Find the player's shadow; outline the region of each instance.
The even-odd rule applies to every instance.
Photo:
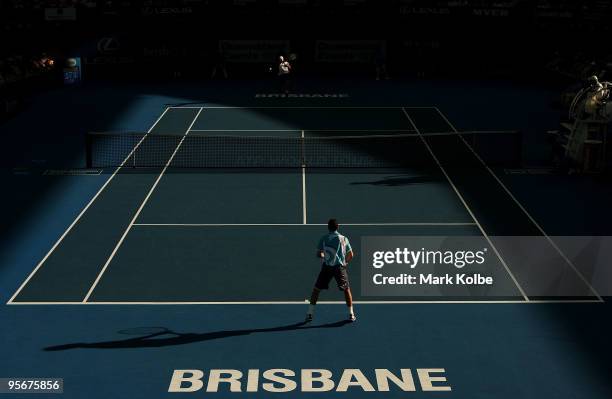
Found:
[[[256,333],[264,333],[327,328],[339,328],[351,322],[347,320],[318,325],[310,325],[306,322],[301,322],[283,326],[255,329],[231,330],[226,330],[202,333],[180,333],[164,328],[156,327],[157,332],[145,334],[132,338],[118,340],[87,343],[86,342],[74,343],[45,347],[44,351],[57,351],[82,348],[95,349],[116,349],[139,348],[153,348],[189,344],[206,341],[248,335]]]
[[[353,182],[349,184],[354,185],[360,185],[383,186],[391,187],[402,186],[429,183],[442,180],[440,178],[432,176],[411,176],[407,177],[401,176],[395,176],[391,177],[386,177],[379,180],[365,181]]]

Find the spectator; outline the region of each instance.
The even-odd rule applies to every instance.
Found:
[[[220,49],[214,54],[214,62],[212,71],[211,75],[211,79],[214,79],[217,75],[219,73],[222,75],[224,79],[228,79],[228,75],[226,65],[226,57],[224,51]]]
[[[376,72],[376,80],[389,79],[389,76],[387,70],[387,66],[386,53],[385,49],[381,47],[377,51],[374,57],[375,68]]]

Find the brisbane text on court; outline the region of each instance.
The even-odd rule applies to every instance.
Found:
[[[409,392],[416,392],[451,391],[451,387],[447,382],[444,368],[417,368],[414,372],[410,369],[401,369],[397,371],[391,371],[387,369],[374,369],[374,378],[369,378],[359,369],[344,369],[339,376],[328,369],[302,369],[298,371],[287,369],[270,369],[262,371],[258,369],[250,369],[245,372],[234,369],[211,369],[206,374],[203,370],[195,369],[182,369],[174,370],[169,385],[168,392],[178,393],[194,392],[202,390],[206,392],[257,392],[261,390],[269,392],[281,393],[294,391],[298,389],[302,392],[327,392],[332,391],[341,392],[354,391],[377,392],[387,392],[393,389]]]

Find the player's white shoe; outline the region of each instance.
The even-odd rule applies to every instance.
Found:
[[[349,314],[348,321],[350,322],[354,322],[356,321],[356,317],[355,314]]]

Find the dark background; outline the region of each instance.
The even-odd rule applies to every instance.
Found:
[[[612,1],[548,0],[448,0],[444,1],[404,0],[383,1],[379,0],[73,0],[66,1],[2,0],[1,10],[0,58],[35,57],[45,53],[56,58],[59,66],[65,57],[80,56],[84,58],[83,70],[87,79],[128,77],[159,80],[177,78],[208,78],[221,39],[267,39],[290,40],[291,52],[297,53],[296,74],[322,76],[373,76],[372,65],[367,63],[321,63],[316,60],[317,40],[384,40],[385,60],[392,76],[446,77],[473,78],[499,77],[517,79],[577,79],[609,69],[612,55],[609,37]],[[264,65],[227,63],[232,78],[264,76],[268,68]]]

